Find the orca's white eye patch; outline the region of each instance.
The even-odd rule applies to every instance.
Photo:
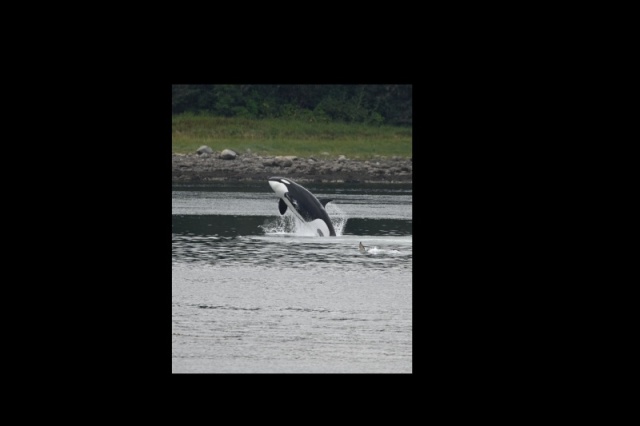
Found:
[[[284,179],[281,179],[281,183],[282,182],[289,185],[290,183],[290,182]]]

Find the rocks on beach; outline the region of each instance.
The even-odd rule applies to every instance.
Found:
[[[206,146],[202,146],[196,150],[196,153],[203,158],[207,158],[210,157],[213,152],[213,151],[210,147]]]
[[[235,151],[228,149],[224,149],[221,153],[219,158],[223,159],[224,160],[233,160],[237,157],[237,153]]]
[[[176,183],[216,181],[261,181],[275,175],[289,177],[301,182],[317,181],[326,182],[412,182],[412,158],[390,157],[377,156],[372,160],[360,161],[341,155],[336,158],[330,158],[327,153],[321,153],[321,157],[302,158],[295,156],[258,156],[248,151],[241,155],[228,148],[218,154],[206,146],[202,146],[193,154],[174,154],[172,160],[172,181]]]

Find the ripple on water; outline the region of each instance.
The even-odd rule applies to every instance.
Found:
[[[287,234],[273,234],[251,237],[219,237],[193,236],[174,234],[172,245],[173,263],[201,263],[224,266],[245,265],[264,265],[276,268],[305,268],[316,265],[328,268],[344,265],[360,265],[376,269],[385,269],[390,267],[410,270],[412,263],[412,248],[411,237],[388,237],[380,236],[373,239],[356,236],[347,236],[331,238],[309,237]],[[360,252],[358,247],[360,241],[369,248],[367,252]]]

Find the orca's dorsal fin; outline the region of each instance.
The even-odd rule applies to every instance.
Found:
[[[285,202],[280,197],[278,205],[281,216],[282,214],[283,216],[287,209],[287,206]]]
[[[334,200],[332,199],[321,198],[320,200],[319,198],[319,200],[323,207],[326,207],[326,204]]]

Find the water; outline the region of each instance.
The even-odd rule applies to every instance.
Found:
[[[317,197],[334,198],[326,207],[337,233],[337,237],[320,237],[289,213],[280,216],[275,195],[265,180],[264,185],[244,183],[201,186],[174,186],[172,209],[172,369],[174,373],[412,373],[412,193],[410,185],[302,184]],[[364,253],[357,250],[360,241],[369,249]]]

